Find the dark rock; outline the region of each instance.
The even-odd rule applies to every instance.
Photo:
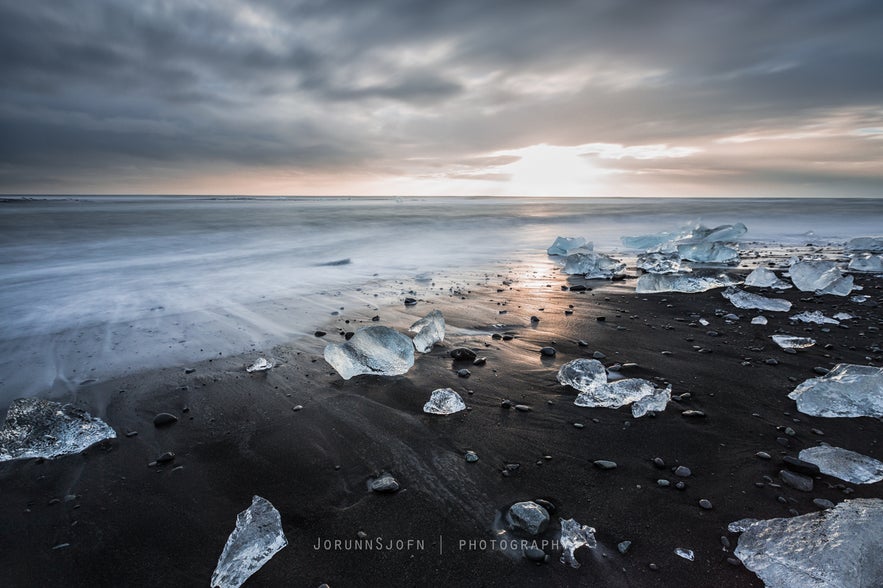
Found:
[[[699,502],[699,506],[703,509],[707,510],[711,510],[713,507],[712,503],[709,500],[705,499],[701,499]]]
[[[593,462],[595,466],[603,470],[609,470],[614,469],[618,466],[615,462],[607,460],[597,460]]]
[[[160,413],[155,416],[153,423],[157,427],[168,426],[177,422],[178,422],[178,417],[169,413]]]
[[[487,361],[487,357],[478,357],[471,363],[475,366],[481,366],[485,365]]]
[[[829,509],[834,507],[836,505],[831,501],[826,499],[820,498],[814,498],[813,501],[814,505],[822,509]]]
[[[655,466],[660,469],[665,468],[665,463],[663,459],[659,457],[657,457],[652,460]]]
[[[407,306],[412,306],[417,304],[417,300],[414,298],[410,297],[406,297],[404,300],[404,304]]]
[[[469,348],[460,347],[450,350],[450,355],[454,360],[461,361],[473,361],[477,358],[477,354]]]
[[[690,477],[692,473],[688,467],[684,466],[677,466],[674,470],[674,475],[681,477]]]
[[[553,357],[555,356],[557,352],[555,348],[551,347],[544,347],[540,349],[541,356],[542,355],[548,357]]]
[[[570,291],[579,292],[588,290],[586,289],[588,288],[584,285],[574,285],[569,288]]]
[[[588,346],[588,342],[584,340],[578,340],[578,342],[577,342],[579,347],[586,347]]]
[[[617,544],[617,548],[620,553],[624,555],[626,554],[630,547],[632,543],[632,542],[627,540],[621,542]]]
[[[323,337],[327,334],[325,331],[317,330],[314,334],[315,337]]]
[[[458,370],[457,371],[457,375],[462,378],[468,378],[471,374],[470,370],[463,368]]]
[[[522,412],[528,412],[532,410],[530,406],[522,404],[517,404],[514,406],[515,410]]]
[[[780,477],[785,484],[797,490],[805,492],[812,492],[814,485],[812,478],[804,475],[785,470],[780,470],[779,475]]]
[[[155,459],[156,463],[161,464],[170,462],[174,460],[176,456],[174,452],[169,451],[164,453]]]
[[[529,546],[524,549],[524,554],[525,558],[531,561],[539,563],[543,563],[547,560],[547,556],[543,550],[533,546]]]
[[[511,409],[514,405],[511,400],[506,399],[501,401],[501,408],[507,409]]]
[[[607,356],[603,353],[599,351],[595,351],[593,354],[593,358],[599,360],[607,359],[606,358]]]
[[[820,375],[826,375],[829,371],[828,369],[820,366],[817,366],[813,368],[813,372]]]
[[[810,476],[820,475],[819,467],[813,463],[807,462],[791,456],[785,456],[783,459],[784,464],[787,469]]]

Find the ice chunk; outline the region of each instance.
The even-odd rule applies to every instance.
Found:
[[[806,323],[827,324],[839,324],[839,321],[835,319],[827,317],[820,311],[804,311],[806,312],[791,316],[789,320],[795,320]]]
[[[852,271],[867,272],[883,272],[883,256],[867,253],[863,254],[858,254],[853,256],[848,265],[848,269]]]
[[[851,301],[858,303],[863,303],[869,300],[869,296],[863,295],[856,295],[858,296],[853,296],[851,297]]]
[[[690,232],[686,230],[681,230],[677,232],[661,232],[656,234],[652,234],[635,236],[625,236],[621,237],[621,241],[626,248],[646,251],[646,252],[664,250],[664,246],[677,240],[681,239],[690,235]]]
[[[584,391],[599,385],[606,384],[607,380],[606,371],[603,365],[598,360],[592,359],[575,359],[563,365],[559,368],[557,379],[563,385],[569,385],[579,391]]]
[[[430,400],[424,405],[423,410],[426,413],[443,415],[455,413],[466,409],[466,406],[459,394],[449,388],[435,389],[431,394]]]
[[[774,299],[768,298],[734,288],[729,288],[721,294],[723,297],[728,299],[732,304],[738,308],[747,309],[756,309],[777,312],[785,312],[791,309],[791,303],[783,299]]]
[[[883,462],[862,454],[841,448],[823,445],[804,449],[799,454],[799,459],[817,465],[823,474],[829,475],[854,484],[866,484],[875,483],[883,480]]]
[[[616,275],[622,275],[627,265],[607,255],[579,250],[569,254],[565,260],[564,273],[571,274],[583,274],[587,279],[606,278],[611,278]]]
[[[747,227],[742,223],[737,223],[733,225],[720,225],[710,229],[701,225],[695,228],[692,233],[692,239],[707,242],[733,242],[747,232]]]
[[[256,360],[250,366],[246,367],[246,371],[250,373],[261,371],[265,371],[270,369],[274,367],[274,363],[266,358],[261,357]]]
[[[842,312],[838,313],[833,316],[834,319],[839,321],[850,320],[854,318],[856,318],[848,313]]]
[[[683,259],[695,262],[704,263],[729,263],[739,261],[739,256],[738,251],[730,247],[717,242],[705,242],[682,244],[677,246],[678,255]]]
[[[776,334],[771,336],[774,342],[782,349],[797,349],[810,347],[816,344],[815,340],[810,338]]]
[[[236,526],[226,542],[211,579],[211,588],[237,588],[271,559],[274,555],[288,544],[282,529],[280,514],[269,501],[259,496],[254,496],[250,507],[237,515]]]
[[[547,250],[547,255],[552,255],[565,256],[572,250],[579,248],[590,250],[594,247],[591,242],[587,243],[585,239],[581,237],[566,237],[558,236],[553,243]]]
[[[883,237],[858,237],[850,240],[847,244],[847,248],[851,251],[883,252]]]
[[[668,403],[671,399],[671,393],[672,389],[670,385],[662,390],[658,390],[651,394],[635,401],[631,404],[631,409],[633,417],[638,418],[644,416],[648,411],[660,412],[664,411]]]
[[[657,253],[642,253],[637,256],[636,267],[649,273],[662,274],[676,273],[681,269],[680,256],[676,253]]]
[[[444,340],[445,332],[445,321],[442,312],[436,309],[431,312],[411,325],[409,331],[416,333],[413,339],[413,344],[418,352],[425,353],[431,350],[434,344]]]
[[[745,520],[738,522],[738,528],[743,530],[734,554],[768,586],[780,588],[879,588],[883,572],[883,511],[883,499],[857,499],[845,501],[830,509],[794,517],[755,521]]]
[[[732,279],[723,274],[716,276],[701,276],[674,274],[647,274],[641,275],[636,284],[636,293],[650,293],[673,292],[696,293],[736,284]]]
[[[560,519],[561,528],[560,545],[563,550],[560,561],[574,568],[579,568],[580,564],[575,557],[575,551],[579,548],[584,546],[593,549],[598,545],[594,535],[595,529],[589,526],[581,524],[572,519]]]
[[[689,549],[679,547],[674,550],[675,554],[682,558],[683,558],[689,561],[694,561],[695,557],[693,551]]]
[[[824,376],[809,379],[800,384],[787,396],[797,401],[797,409],[807,415],[829,417],[855,417],[862,416],[883,417],[883,368],[848,364],[838,364]]]
[[[670,398],[671,388],[661,391],[657,390],[651,382],[640,379],[625,379],[608,383],[605,369],[599,361],[592,359],[575,359],[561,366],[558,373],[558,381],[563,385],[569,385],[580,392],[574,402],[577,406],[594,407],[617,408],[651,396],[655,397],[647,400],[644,408],[638,407],[641,416],[649,410],[662,411]]]
[[[361,374],[371,374],[387,376],[405,374],[414,363],[414,345],[408,337],[388,327],[382,326],[370,326],[358,330],[350,340],[340,344],[328,344],[324,351],[324,359],[346,380]]]
[[[796,287],[802,291],[811,291],[821,294],[831,294],[841,296],[849,295],[853,287],[853,276],[843,276],[842,272],[835,262],[829,261],[800,261],[790,266],[789,273],[792,281]]]
[[[748,286],[781,289],[787,289],[792,287],[792,285],[782,280],[773,271],[761,266],[757,266],[746,278],[744,284]]]
[[[103,421],[92,416],[84,410],[68,405],[36,398],[24,398],[12,401],[8,409],[3,429],[0,429],[0,462],[31,458],[51,459],[62,456],[76,454],[99,442],[117,437],[115,431]]]
[[[764,325],[768,324],[768,320],[764,316],[760,315],[759,316],[753,317],[751,321],[751,324],[760,325]]]
[[[519,529],[530,535],[536,535],[544,531],[548,525],[550,518],[547,510],[540,505],[532,501],[526,501],[513,504],[509,509],[506,516],[507,522],[512,529]]]

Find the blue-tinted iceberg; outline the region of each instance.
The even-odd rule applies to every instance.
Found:
[[[883,480],[883,462],[856,452],[826,445],[822,445],[802,450],[799,454],[799,459],[817,465],[821,473],[832,476],[853,484],[866,484],[875,483]]]
[[[785,312],[791,309],[791,303],[783,299],[773,299],[750,293],[734,288],[729,288],[721,294],[723,297],[728,299],[732,304],[738,308],[747,309],[756,309],[775,312]]]
[[[250,507],[237,515],[236,524],[225,545],[211,579],[211,588],[238,588],[252,575],[271,559],[274,555],[288,544],[282,529],[280,515],[270,502],[259,496],[254,496]]]
[[[809,379],[800,384],[787,396],[796,401],[798,410],[804,414],[826,417],[852,417],[869,416],[879,418],[883,417],[883,368],[850,364],[838,364],[824,376]]]
[[[445,320],[441,311],[436,309],[414,323],[410,326],[409,331],[416,333],[412,341],[417,351],[425,353],[431,350],[434,344],[444,341],[445,331]]]
[[[708,263],[727,264],[739,261],[739,255],[737,250],[733,248],[716,241],[702,241],[704,242],[683,244],[677,246],[678,253],[681,258],[690,261],[701,263]]]
[[[359,329],[350,340],[339,344],[328,344],[324,351],[324,358],[346,381],[359,374],[370,374],[388,376],[405,374],[414,364],[414,346],[410,338],[388,327],[382,326],[372,326]]]
[[[591,250],[593,248],[593,244],[580,237],[566,237],[558,236],[553,243],[547,250],[547,254],[550,255],[565,256],[571,251],[579,248],[587,250]]]
[[[848,267],[849,271],[866,272],[883,272],[883,256],[869,253],[855,254],[850,261]]]
[[[853,290],[853,276],[844,276],[838,265],[831,261],[814,261],[802,261],[792,264],[789,270],[790,277],[795,286],[802,291],[810,291],[820,294],[830,294],[840,296],[847,296]]]
[[[847,249],[851,251],[880,252],[883,252],[883,237],[858,237],[850,240],[847,244]]]

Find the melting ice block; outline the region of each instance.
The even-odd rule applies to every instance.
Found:
[[[800,384],[788,396],[797,402],[797,409],[804,414],[826,417],[857,417],[862,416],[883,417],[883,368],[848,364],[838,364],[824,376],[809,379]]]
[[[825,324],[839,324],[839,320],[827,317],[820,311],[807,311],[791,316],[789,320],[795,320],[806,323]]]
[[[589,251],[578,250],[567,255],[563,272],[569,274],[583,274],[587,279],[606,278],[611,278],[616,275],[622,274],[626,268],[626,264],[606,255]]]
[[[883,237],[858,237],[850,240],[847,244],[847,248],[851,251],[883,252]]]
[[[867,253],[859,254],[853,256],[848,265],[848,269],[852,271],[865,272],[883,272],[883,256]]]
[[[593,248],[593,244],[580,237],[566,237],[558,236],[553,243],[547,250],[548,255],[566,256],[572,250],[579,248],[590,250]]]
[[[672,389],[670,385],[664,389],[659,390],[632,403],[631,408],[633,417],[638,418],[644,416],[648,411],[659,412],[664,411],[668,403],[671,399],[671,393]]]
[[[797,349],[810,347],[816,344],[815,340],[810,338],[776,334],[771,336],[774,342],[782,349]]]
[[[466,406],[459,394],[449,388],[435,389],[431,394],[430,400],[424,405],[423,409],[424,413],[444,415],[455,413],[466,409]]]
[[[737,250],[718,242],[709,242],[703,241],[698,243],[694,243],[682,244],[677,246],[678,255],[683,259],[695,262],[704,263],[727,263],[739,261],[739,255]]]
[[[8,409],[3,429],[0,429],[0,462],[31,458],[51,459],[62,456],[76,454],[99,442],[117,437],[115,431],[100,419],[92,417],[89,413],[72,406],[36,398],[24,398],[13,401]]]
[[[361,374],[369,374],[389,376],[404,374],[414,365],[414,346],[410,338],[388,327],[382,326],[370,326],[358,330],[350,340],[340,344],[328,344],[324,351],[324,359],[346,380]]]
[[[563,385],[569,385],[580,392],[574,402],[577,406],[590,407],[618,408],[638,401],[645,400],[636,408],[632,408],[634,417],[644,416],[648,410],[663,411],[671,396],[671,386],[664,390],[657,390],[650,381],[639,379],[626,379],[608,383],[605,369],[599,361],[592,359],[576,359],[560,367],[557,380]]]
[[[444,340],[445,332],[445,322],[442,312],[436,309],[414,323],[410,326],[409,331],[416,333],[412,341],[417,351],[425,353],[431,350],[434,344]]]
[[[794,517],[763,520],[744,519],[730,524],[730,532],[741,532],[734,554],[768,586],[780,588],[879,588],[883,572],[883,511],[883,499],[857,499],[845,501],[830,509]]]
[[[666,249],[666,245],[680,239],[689,236],[689,231],[682,230],[678,232],[661,232],[656,234],[652,234],[635,236],[625,236],[621,237],[621,241],[625,247],[632,249],[647,251],[657,251]]]
[[[768,298],[734,288],[729,288],[721,294],[723,297],[728,299],[732,304],[738,308],[747,309],[756,309],[777,312],[785,312],[791,309],[791,303],[783,299],[774,299]]]
[[[841,296],[846,296],[853,290],[853,276],[843,276],[842,272],[835,262],[829,261],[801,261],[791,265],[789,272],[792,281],[796,287],[802,291],[811,291],[821,294],[831,294]]]
[[[266,358],[261,357],[256,360],[250,366],[246,367],[246,371],[250,373],[269,370],[274,367],[274,363]]]
[[[751,321],[751,324],[760,325],[765,325],[769,322],[768,321],[765,316],[760,315],[759,316],[753,317]]]
[[[585,546],[593,550],[597,545],[594,528],[586,525],[583,525],[572,519],[560,519],[561,529],[560,544],[563,551],[560,561],[574,568],[579,568],[580,564],[575,557],[575,551],[581,547]]]
[[[817,465],[823,474],[829,475],[854,484],[866,484],[875,483],[883,480],[883,462],[862,454],[841,448],[823,445],[804,449],[799,454],[799,459]]]
[[[653,253],[642,253],[637,256],[636,267],[646,272],[656,274],[665,274],[676,273],[681,269],[680,256],[676,253],[664,253],[657,252]]]
[[[747,232],[747,227],[742,223],[737,223],[733,225],[720,225],[714,228],[710,228],[700,225],[693,230],[692,237],[695,240],[701,240],[705,242],[733,242]]]
[[[250,507],[237,515],[236,524],[225,545],[211,579],[211,588],[237,588],[271,559],[274,555],[288,544],[282,529],[280,514],[269,501],[259,496],[254,496]]]
[[[562,385],[569,385],[579,391],[583,391],[602,384],[606,384],[607,380],[606,371],[603,365],[598,360],[592,359],[577,359],[560,366],[557,378]]]
[[[507,522],[512,529],[519,529],[530,535],[536,535],[544,531],[548,525],[550,518],[547,510],[542,506],[532,501],[526,501],[513,504],[509,509],[506,516]]]
[[[748,286],[767,288],[784,289],[792,288],[792,285],[782,280],[773,271],[761,266],[757,266],[746,278],[744,284]]]
[[[655,274],[649,273],[643,275],[637,280],[636,293],[650,293],[673,292],[696,293],[722,287],[736,285],[735,281],[723,274],[716,276],[699,276],[675,274]]]

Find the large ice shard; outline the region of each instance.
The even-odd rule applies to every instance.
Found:
[[[592,243],[581,237],[568,237],[558,236],[553,243],[547,250],[548,255],[566,256],[571,251],[579,248],[587,250],[590,250],[594,247]]]
[[[442,312],[436,309],[414,323],[410,326],[409,331],[416,333],[412,341],[417,351],[425,353],[431,350],[434,344],[444,340],[445,332],[445,321]]]
[[[799,459],[817,465],[821,473],[832,476],[853,484],[866,484],[875,483],[883,480],[883,462],[856,452],[832,446],[823,445],[804,449],[799,454]]]
[[[567,255],[563,271],[568,274],[583,274],[587,279],[606,278],[611,278],[624,272],[627,264],[606,255],[589,251],[578,250]]]
[[[715,276],[704,276],[673,274],[657,274],[649,273],[643,275],[637,280],[636,293],[651,293],[672,292],[697,293],[717,288],[735,285],[737,282],[723,274]]]
[[[677,253],[665,253],[655,252],[653,253],[642,253],[637,256],[636,267],[648,273],[661,274],[677,273],[681,268],[680,257]]]
[[[773,271],[761,266],[757,266],[746,278],[744,284],[747,286],[766,288],[785,289],[791,288],[792,285],[782,280]]]
[[[562,385],[569,385],[580,392],[574,402],[576,406],[589,407],[618,408],[646,398],[645,402],[637,408],[637,415],[633,406],[633,413],[635,417],[643,416],[648,410],[663,411],[671,396],[671,386],[664,390],[658,390],[651,382],[641,379],[626,379],[608,383],[605,369],[599,361],[592,359],[576,359],[560,367],[557,378]]]
[[[211,579],[211,588],[237,588],[271,559],[274,555],[288,544],[282,529],[280,514],[269,501],[259,496],[253,496],[251,506],[237,515],[236,524],[225,545]]]
[[[575,557],[575,551],[581,547],[585,546],[593,550],[597,545],[594,528],[586,525],[583,525],[572,519],[560,519],[561,528],[560,545],[562,549],[561,562],[569,565],[574,568],[579,568],[580,564]]]
[[[430,400],[423,406],[423,412],[430,414],[434,414],[445,415],[455,413],[466,409],[466,406],[459,394],[449,388],[435,389],[431,394]]]
[[[840,324],[838,320],[825,316],[821,311],[806,311],[796,315],[792,315],[789,319],[806,323],[825,324]]]
[[[794,517],[763,520],[745,519],[729,524],[730,532],[741,532],[734,554],[769,587],[784,588],[880,588],[883,574],[883,503],[881,499],[858,499],[845,501],[830,509]]]
[[[831,294],[841,296],[849,295],[853,287],[853,276],[843,276],[842,271],[836,263],[831,261],[802,261],[792,264],[789,270],[790,277],[795,286],[802,291],[810,291],[820,294]]]
[[[883,272],[883,256],[877,254],[865,253],[854,255],[847,266],[850,271],[867,272]]]
[[[683,259],[690,261],[701,263],[729,263],[739,261],[739,255],[737,250],[718,242],[703,241],[698,243],[692,243],[682,244],[677,246],[678,255]]]
[[[824,376],[809,379],[800,384],[788,396],[796,401],[798,410],[805,414],[826,417],[857,417],[862,416],[883,417],[883,368],[848,364],[838,364]]]
[[[414,364],[414,346],[410,338],[388,327],[382,326],[370,326],[358,330],[350,340],[339,344],[328,344],[324,351],[324,359],[346,380],[361,374],[370,374],[387,376],[405,374]]]
[[[660,412],[664,411],[668,403],[671,399],[671,394],[672,388],[669,384],[665,389],[656,390],[651,394],[635,401],[631,404],[632,417],[639,418],[651,411],[656,412]],[[627,382],[632,380],[623,380]]]
[[[883,237],[858,237],[850,240],[847,244],[847,248],[851,251],[880,252],[883,252]]]
[[[783,299],[772,299],[734,288],[729,288],[721,294],[723,297],[728,299],[732,304],[738,308],[747,309],[756,309],[775,312],[785,312],[791,309],[791,303]]]
[[[817,343],[814,339],[806,337],[801,337],[779,334],[770,336],[781,349],[798,349],[811,347]]]
[[[31,458],[51,459],[62,456],[76,454],[99,442],[117,437],[115,431],[100,419],[91,416],[88,412],[71,406],[36,398],[24,398],[15,400],[9,405],[4,426],[0,431],[0,462]]]

